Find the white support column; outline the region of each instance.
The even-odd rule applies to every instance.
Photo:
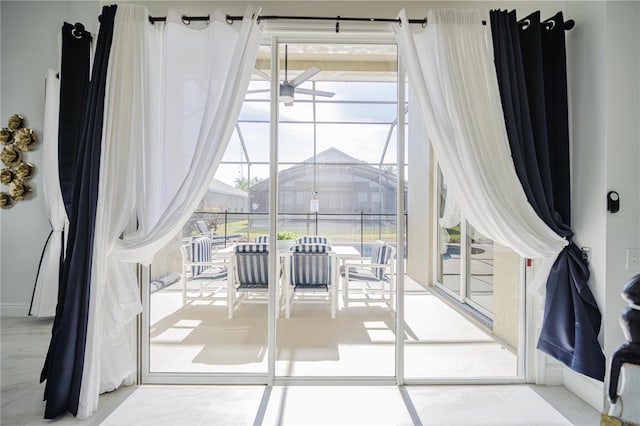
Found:
[[[278,264],[279,258],[277,250],[278,187],[278,113],[279,81],[278,58],[279,54],[277,37],[273,36],[271,40],[271,92],[270,115],[270,169],[269,196],[269,292],[268,319],[268,375],[267,379],[268,385],[273,386],[275,371],[276,333],[276,314],[275,310],[278,285]]]
[[[146,266],[138,265],[138,278],[140,286],[140,293],[143,309],[137,320],[138,327],[137,334],[137,347],[138,355],[137,384],[146,383],[149,374],[150,358],[150,336],[149,332],[150,328],[150,291],[149,287],[150,277],[150,266]]]
[[[468,273],[469,267],[469,253],[470,239],[468,235],[469,229],[469,225],[465,217],[463,215],[460,226],[460,278],[461,276],[460,285],[459,301],[464,304],[467,297],[467,288],[469,281]]]
[[[396,352],[396,379],[398,385],[402,385],[404,381],[404,281],[405,266],[404,262],[405,254],[405,219],[404,215],[405,209],[404,191],[405,185],[405,172],[404,168],[405,160],[405,71],[398,51],[398,71],[397,76],[398,98],[397,152],[397,160],[398,166],[397,179],[396,242],[396,304],[395,318]]]

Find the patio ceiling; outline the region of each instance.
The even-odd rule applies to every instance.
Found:
[[[307,43],[303,44],[288,44],[288,69],[295,72],[304,70],[311,66],[317,66],[323,71],[310,80],[337,81],[395,81],[397,66],[397,50],[395,45],[373,44],[321,44]],[[270,73],[270,47],[263,46],[259,49],[255,68]],[[280,78],[284,79],[284,49],[281,49]]]

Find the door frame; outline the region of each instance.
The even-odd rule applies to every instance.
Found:
[[[406,84],[405,70],[398,49],[397,95],[397,164],[396,237],[396,259],[402,259],[397,263],[395,294],[396,305],[395,318],[395,374],[391,376],[307,376],[286,377],[275,375],[276,331],[275,300],[276,296],[275,287],[270,287],[268,305],[267,350],[268,354],[267,371],[263,373],[161,373],[149,371],[150,344],[149,339],[149,285],[141,285],[142,314],[138,318],[137,328],[138,366],[138,384],[195,384],[282,385],[358,385],[451,384],[480,384],[523,383],[526,363],[524,358],[536,352],[531,350],[531,337],[526,337],[527,322],[520,324],[520,344],[518,356],[518,377],[502,378],[425,379],[417,378],[406,379],[404,373],[404,339],[397,336],[404,336],[404,282],[405,266],[404,261],[406,240],[405,235],[404,205],[405,175],[405,113],[404,109]],[[305,30],[299,26],[275,22],[265,27],[261,44],[270,45],[272,68],[270,87],[273,94],[279,90],[278,71],[279,43],[376,44],[397,44],[387,25],[374,25],[367,31],[336,34],[328,33],[326,29],[319,31],[315,29]],[[270,103],[270,131],[269,260],[270,282],[277,281],[276,270],[277,260],[276,245],[278,202],[277,196],[278,150],[278,97],[272,96]],[[149,282],[150,268],[140,266],[139,278],[141,283]],[[521,316],[525,315],[525,291],[521,290]],[[520,274],[523,281],[520,287],[524,290],[524,274]],[[532,303],[528,296],[526,300],[527,307]]]

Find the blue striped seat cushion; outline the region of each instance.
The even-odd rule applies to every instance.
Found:
[[[295,286],[294,290],[323,288],[327,289],[331,279],[331,263],[329,258],[330,246],[323,244],[301,244],[292,247],[291,278],[291,283]]]
[[[264,243],[242,243],[244,244],[239,244],[234,247],[234,251],[237,253],[268,253],[268,244]]]
[[[390,245],[386,244],[383,241],[379,240],[373,244],[372,252],[371,263],[376,264],[388,264],[391,260],[393,249]],[[385,268],[381,267],[372,267],[371,272],[375,275],[377,280],[383,280],[385,277]]]
[[[189,255],[191,262],[211,262],[211,256],[212,240],[208,237],[201,236],[193,239],[191,243]],[[197,277],[210,266],[205,265],[193,265],[191,268],[191,273],[193,278]]]
[[[211,262],[212,259],[211,254],[212,241],[209,237],[201,236],[193,239],[190,248],[190,256],[191,262]],[[191,267],[192,279],[200,279],[219,280],[226,279],[227,275],[227,268],[208,265],[192,265]]]
[[[268,235],[261,235],[255,238],[255,243],[268,243]]]
[[[331,250],[331,246],[326,244],[296,244],[290,248],[290,252],[291,251],[298,253],[329,253]]]
[[[331,244],[328,238],[320,236],[303,236],[305,237],[301,237],[296,240],[296,244],[324,244],[329,245]]]
[[[239,284],[239,289],[256,289],[268,287],[269,274],[268,273],[268,244],[250,244],[240,244],[235,247],[236,264]]]

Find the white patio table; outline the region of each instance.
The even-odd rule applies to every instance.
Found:
[[[335,257],[337,266],[334,271],[334,281],[339,287],[340,268],[346,260],[361,259],[361,254],[354,246],[332,246],[331,255]],[[214,256],[231,259],[236,245],[231,245],[215,252]],[[231,278],[228,281],[228,285],[231,286],[234,277],[235,271],[229,270],[227,275]],[[287,250],[281,250],[279,252],[281,259],[285,259],[291,252]],[[281,286],[281,294],[285,294]],[[230,269],[233,262],[229,262]],[[231,287],[228,288],[228,294],[231,290]]]

